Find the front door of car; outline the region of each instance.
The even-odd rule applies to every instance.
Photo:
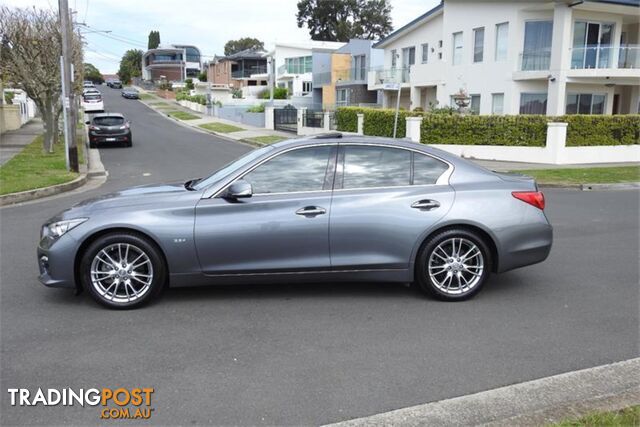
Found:
[[[448,212],[454,200],[454,192],[448,184],[449,164],[430,156],[404,148],[361,144],[341,144],[338,160],[330,223],[330,240],[332,268],[336,270],[367,269],[407,269],[416,244],[432,226]]]
[[[252,197],[232,199],[225,196],[224,191],[217,197],[201,200],[196,207],[194,235],[200,264],[204,274],[232,274],[271,273],[308,270],[325,270],[330,268],[328,228],[331,205],[331,197],[337,151],[336,145],[318,145],[295,148],[275,155],[239,177],[252,185]]]

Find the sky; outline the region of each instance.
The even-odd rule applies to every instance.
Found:
[[[275,42],[295,42],[309,39],[308,29],[298,28],[296,22],[297,0],[83,0],[68,0],[69,7],[76,11],[75,20],[89,25],[83,30],[86,43],[85,50],[85,61],[94,64],[103,74],[111,74],[117,71],[120,59],[125,50],[134,48],[146,50],[149,30],[159,30],[162,44],[192,44],[200,48],[205,62],[215,54],[222,55],[224,44],[229,40],[244,37],[254,37],[264,41],[267,48]],[[392,7],[391,17],[394,29],[399,28],[438,4],[440,0],[390,0]],[[58,0],[0,0],[0,4],[21,7],[34,7],[57,11]],[[90,32],[107,29],[110,33]]]

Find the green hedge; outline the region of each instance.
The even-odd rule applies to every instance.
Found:
[[[431,144],[482,145],[515,146],[534,146],[541,147],[545,146],[548,117],[540,115],[494,116],[468,116],[433,114],[425,114],[421,127],[421,142]]]
[[[190,96],[188,91],[181,91],[176,93],[176,100],[179,101],[184,100],[193,102],[197,103],[201,105],[206,105],[207,101],[206,99],[206,95],[196,95]]]
[[[592,146],[615,145],[632,145],[640,143],[640,115],[613,115],[609,116],[597,115],[569,115],[561,117],[557,117],[554,121],[568,122],[566,146]]]
[[[421,127],[421,142],[433,144],[482,145],[515,146],[545,146],[547,126],[548,122],[568,122],[567,137],[567,146],[630,145],[640,143],[640,115],[571,115],[556,117],[537,115],[496,116],[492,115],[475,116],[471,115],[463,116],[399,111],[397,136],[401,138],[405,137],[405,117],[410,116],[424,116]],[[395,109],[376,109],[356,107],[340,107],[336,112],[337,130],[351,132],[357,132],[357,113],[364,113],[364,135],[392,137]]]

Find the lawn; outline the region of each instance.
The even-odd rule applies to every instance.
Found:
[[[266,145],[276,143],[286,139],[286,138],[278,136],[272,135],[268,135],[264,136],[259,136],[245,139],[248,141],[258,144],[262,145]]]
[[[193,120],[201,118],[201,117],[187,112],[179,111],[170,111],[166,113],[171,117],[181,120]]]
[[[154,100],[158,99],[158,97],[154,95],[147,93],[140,93],[139,96],[140,100]]]
[[[223,123],[208,123],[198,126],[204,129],[216,132],[225,133],[230,133],[234,132],[243,131],[244,129],[239,127]]]
[[[640,426],[640,406],[633,406],[619,411],[603,412],[594,413],[575,420],[566,420],[551,426],[555,427],[593,427],[636,426]]]
[[[532,176],[536,179],[538,183],[547,184],[585,184],[608,183],[640,182],[640,166],[623,166],[619,167],[600,167],[582,168],[560,169],[520,170],[514,172]]]
[[[42,149],[42,142],[43,136],[38,136],[18,154],[0,167],[0,195],[50,186],[67,182],[76,178],[79,174],[67,172],[66,165],[63,138],[55,145],[53,154],[44,153]],[[79,158],[83,159],[81,139],[79,145]]]

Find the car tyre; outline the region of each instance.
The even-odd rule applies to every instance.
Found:
[[[462,301],[473,297],[480,291],[490,275],[493,260],[488,245],[478,233],[462,228],[445,230],[429,238],[424,244],[417,258],[415,283],[421,291],[437,299],[445,301]]]
[[[82,256],[79,268],[79,276],[83,287],[97,303],[112,309],[129,309],[138,308],[147,304],[160,295],[165,286],[167,279],[167,270],[164,259],[158,247],[146,238],[135,233],[123,232],[116,232],[100,236],[87,247]]]

